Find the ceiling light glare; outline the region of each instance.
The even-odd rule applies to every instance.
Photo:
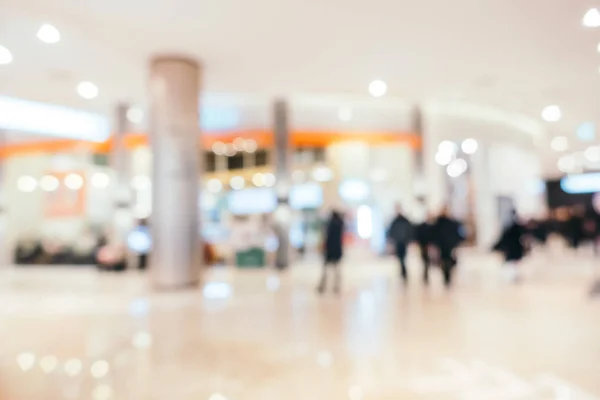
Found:
[[[223,185],[220,180],[216,179],[212,178],[214,179],[210,179],[207,183],[207,190],[212,193],[217,193],[221,191],[223,187]]]
[[[17,186],[18,190],[27,193],[34,192],[37,187],[37,181],[34,177],[25,175],[27,176],[22,176],[18,179],[17,184]]]
[[[28,353],[22,353],[17,356],[17,363],[23,372],[24,371],[28,371],[32,369],[35,365],[36,361],[36,357],[34,353],[26,352]]]
[[[144,119],[144,112],[141,108],[137,107],[132,107],[127,110],[126,116],[129,122],[130,122],[137,125],[142,123]]]
[[[478,147],[478,142],[474,139],[471,138],[464,140],[461,145],[461,148],[464,153],[469,154],[473,154],[477,151]]]
[[[467,162],[463,159],[457,159],[453,161],[448,165],[446,170],[448,175],[452,178],[456,178],[463,174],[466,170],[467,170],[468,166]]]
[[[78,359],[70,359],[65,363],[64,367],[65,371],[68,376],[73,377],[77,375],[81,372],[82,368],[82,362]]]
[[[91,182],[92,186],[93,186],[100,189],[104,189],[108,187],[110,183],[110,179],[109,175],[103,172],[98,172],[93,174],[91,178]]]
[[[265,186],[270,187],[274,186],[276,182],[276,178],[274,174],[270,173],[266,173],[265,175],[264,173],[265,182]]]
[[[554,151],[559,152],[563,152],[569,149],[569,143],[568,139],[564,136],[559,136],[554,138],[553,138],[551,142],[551,147]]]
[[[352,118],[352,109],[350,108],[345,107],[338,110],[338,117],[341,121],[345,121],[346,122],[351,120]]]
[[[249,153],[253,153],[257,150],[258,146],[257,142],[254,140],[246,140],[243,147],[244,151],[248,152]]]
[[[218,141],[212,145],[212,151],[217,155],[223,155],[225,154],[227,150],[227,146],[225,143]]]
[[[41,359],[39,364],[41,369],[45,372],[43,373],[49,374],[55,370],[58,364],[58,361],[56,357],[52,356],[46,356]]]
[[[545,121],[550,122],[556,122],[560,120],[562,116],[562,112],[559,106],[555,105],[552,105],[545,107],[542,112],[542,117]]]
[[[236,151],[240,151],[240,152],[244,150],[245,144],[246,141],[243,138],[239,137],[233,141],[233,145],[236,150]]]
[[[5,65],[10,64],[13,60],[13,56],[11,52],[5,47],[4,46],[0,46],[0,65]]]
[[[225,155],[229,157],[230,157],[234,156],[237,152],[236,148],[235,147],[232,143],[228,143],[230,144],[226,144],[225,151]]]
[[[315,181],[320,182],[327,182],[332,180],[333,178],[333,171],[328,167],[324,166],[321,166],[314,168],[312,172],[312,177]]]
[[[369,88],[369,93],[374,97],[380,97],[384,96],[387,92],[387,84],[384,82],[380,80],[375,80],[370,83]]]
[[[265,186],[266,181],[265,176],[263,173],[257,173],[253,176],[252,180],[253,184],[258,187],[262,187]]]
[[[56,191],[59,187],[60,186],[60,182],[58,178],[56,176],[52,175],[46,175],[41,178],[39,183],[40,187],[43,191],[50,192]]]
[[[232,189],[236,190],[240,190],[244,188],[245,186],[245,180],[243,177],[239,176],[235,176],[230,179],[230,185]]]
[[[99,93],[99,89],[98,88],[94,83],[87,81],[83,81],[78,84],[77,89],[77,93],[83,98],[88,100],[93,99],[97,97]]]
[[[593,28],[600,27],[600,11],[596,8],[591,8],[593,9],[588,10],[584,16],[582,22],[585,27]]]
[[[453,154],[441,152],[438,151],[435,156],[435,161],[438,165],[445,166],[451,163],[453,158]]]
[[[37,36],[41,41],[50,44],[54,44],[59,42],[61,38],[60,31],[54,26],[50,24],[43,24],[38,31]]]
[[[557,165],[559,170],[565,173],[569,173],[574,172],[577,167],[577,163],[575,157],[571,155],[568,155],[561,157],[558,161]]]
[[[82,188],[84,183],[84,180],[82,176],[78,174],[74,173],[69,173],[64,179],[64,183],[67,188],[71,190],[78,190]]]
[[[457,144],[451,141],[446,140],[441,142],[438,146],[438,151],[439,153],[443,153],[453,155],[457,152],[458,148]]]
[[[585,150],[584,155],[585,159],[590,162],[595,163],[600,162],[600,147],[596,146],[590,146]]]
[[[103,377],[107,375],[110,369],[109,363],[107,361],[103,360],[98,360],[92,364],[90,371],[92,376],[97,379],[103,378]]]

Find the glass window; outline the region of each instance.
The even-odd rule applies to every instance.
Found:
[[[228,170],[232,170],[243,169],[244,165],[244,157],[243,153],[238,153],[234,155],[227,158],[227,162]]]
[[[262,149],[255,151],[255,166],[264,166],[268,165],[268,154],[267,150]]]
[[[216,171],[216,155],[212,151],[208,151],[204,153],[205,166],[204,167],[206,172],[212,172]]]

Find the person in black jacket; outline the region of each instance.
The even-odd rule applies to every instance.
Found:
[[[416,228],[416,240],[419,246],[419,248],[423,265],[423,279],[425,284],[428,284],[429,280],[429,268],[431,262],[429,252],[429,248],[433,243],[433,233],[432,231],[435,220],[433,215],[429,215],[427,220],[420,224]]]
[[[441,267],[443,273],[445,286],[450,287],[452,280],[452,273],[456,263],[455,251],[464,238],[461,233],[461,227],[459,222],[451,218],[448,213],[448,209],[444,208],[432,227],[432,232],[433,242],[439,251]]]
[[[506,263],[516,264],[526,255],[526,245],[525,245],[527,230],[523,225],[519,223],[516,213],[513,211],[513,219],[510,225],[505,229],[497,243],[494,245],[493,250],[501,252],[503,255]],[[515,282],[519,281],[519,276],[515,268],[515,273],[513,277]]]
[[[406,258],[408,246],[413,239],[413,226],[407,218],[402,213],[401,207],[397,204],[396,209],[396,216],[389,227],[387,235],[389,240],[394,247],[395,253],[399,261],[401,272],[402,281],[406,282],[408,278],[407,273]]]
[[[326,290],[327,270],[330,265],[333,268],[335,273],[334,279],[334,292],[339,293],[341,281],[341,273],[339,265],[343,255],[343,238],[345,226],[343,215],[334,209],[326,225],[324,245],[324,261],[321,278],[317,290],[320,294]]]

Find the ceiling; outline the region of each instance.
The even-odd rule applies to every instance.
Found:
[[[380,108],[388,110],[408,104],[436,102],[444,104],[467,103],[539,119],[540,112],[547,104],[558,104],[564,113],[562,121],[544,125],[550,135],[573,135],[582,122],[591,121],[600,126],[600,55],[596,50],[600,37],[600,31],[582,27],[581,19],[591,6],[600,6],[600,0],[370,0],[252,0],[191,1],[187,0],[1,0],[0,5],[0,44],[10,49],[14,57],[12,65],[0,66],[0,90],[2,95],[58,104],[110,115],[116,102],[124,100],[143,107],[146,103],[147,66],[152,55],[164,52],[178,52],[200,59],[204,66],[203,91],[211,102],[227,102],[231,99],[244,104],[266,104],[275,95],[292,96],[309,107],[331,110],[331,119],[337,119],[337,107],[360,105],[371,112],[371,118],[356,123],[361,130],[367,122],[382,121]],[[62,41],[53,45],[44,44],[35,37],[41,23],[51,23],[61,30]],[[100,89],[100,97],[86,101],[77,95],[74,87],[82,80],[94,81]],[[366,89],[372,79],[383,79],[388,85],[388,93],[384,99],[371,99]]]

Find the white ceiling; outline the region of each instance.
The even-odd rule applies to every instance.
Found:
[[[120,99],[144,106],[148,59],[154,54],[167,51],[185,53],[202,60],[205,67],[203,90],[213,98],[251,99],[264,105],[273,95],[289,95],[313,101],[313,107],[325,101],[330,109],[347,104],[369,104],[368,109],[386,108],[418,102],[464,102],[493,108],[538,119],[542,108],[549,104],[559,104],[564,116],[560,122],[545,125],[551,135],[572,135],[582,121],[593,121],[600,126],[600,54],[595,50],[600,38],[600,30],[582,28],[581,19],[590,6],[600,6],[597,0],[261,0],[204,0],[200,1],[178,0],[1,0],[0,5],[0,44],[10,49],[15,59],[12,64],[0,67],[0,94],[108,113]],[[37,29],[45,21],[60,28],[62,41],[54,45],[44,44],[36,38]],[[100,87],[100,96],[93,100],[82,100],[74,90],[80,80],[91,80]],[[390,90],[384,100],[370,100],[367,94],[368,83],[374,79],[383,79]],[[382,118],[374,111],[371,122]]]

